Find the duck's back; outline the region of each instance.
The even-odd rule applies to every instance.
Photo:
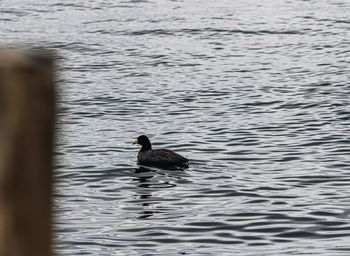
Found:
[[[163,167],[188,167],[188,162],[190,161],[186,158],[170,150],[166,149],[154,149],[156,150],[141,151],[139,152],[138,157],[138,163],[142,165],[158,166]]]

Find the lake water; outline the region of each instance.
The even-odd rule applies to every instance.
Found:
[[[277,0],[157,1],[137,0],[115,1],[54,1],[6,0],[0,2],[0,43],[32,43],[56,49],[62,58],[59,63],[60,76],[59,125],[56,179],[56,250],[59,255],[251,255],[350,255],[350,33],[350,2],[346,0]],[[190,169],[173,171],[140,168],[135,164],[139,147],[130,144],[139,134],[148,134],[155,148],[170,148],[192,160]]]

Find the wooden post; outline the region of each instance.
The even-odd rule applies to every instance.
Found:
[[[0,49],[0,256],[48,256],[53,255],[52,248],[52,176],[55,112],[55,96],[53,66],[53,57],[43,50],[7,49]]]

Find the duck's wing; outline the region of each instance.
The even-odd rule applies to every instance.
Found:
[[[190,161],[186,158],[170,150],[166,149],[155,149],[157,150],[152,150],[145,152],[141,155],[139,155],[139,163],[142,164],[148,165],[163,166],[188,166],[188,163]]]
[[[177,162],[187,162],[190,160],[178,154],[171,150],[167,149],[159,149],[157,150],[152,150],[156,152],[154,153],[167,160]]]

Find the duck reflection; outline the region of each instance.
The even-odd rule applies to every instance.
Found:
[[[143,188],[154,188],[152,189],[159,188],[167,188],[177,186],[174,184],[172,184],[168,181],[164,181],[164,178],[170,178],[164,173],[160,173],[156,172],[156,170],[142,166],[141,166],[135,169],[135,175],[134,180],[138,181],[139,183],[138,187]]]
[[[138,187],[143,188],[148,188],[150,185],[151,184],[150,181],[154,176],[155,175],[153,171],[152,170],[145,167],[138,167],[140,168],[136,168],[135,171],[136,177],[135,175],[134,180],[138,181],[139,183]]]
[[[150,217],[154,215],[155,211],[151,210],[145,210],[150,207],[151,204],[147,202],[144,202],[140,205],[145,209],[141,211],[140,212],[138,218],[139,219],[145,219]],[[140,200],[149,200],[149,197],[150,199],[152,195],[150,194],[140,194],[139,197]]]
[[[156,213],[160,213],[163,211],[159,211],[152,209],[154,204],[160,202],[153,197],[152,192],[155,192],[160,189],[172,187],[177,186],[166,181],[158,178],[163,176],[154,170],[143,166],[139,166],[139,167],[135,169],[135,175],[133,180],[138,182],[137,187],[141,189],[136,189],[135,201],[137,201],[142,206],[143,210],[140,211],[138,219],[145,219],[151,217]]]

